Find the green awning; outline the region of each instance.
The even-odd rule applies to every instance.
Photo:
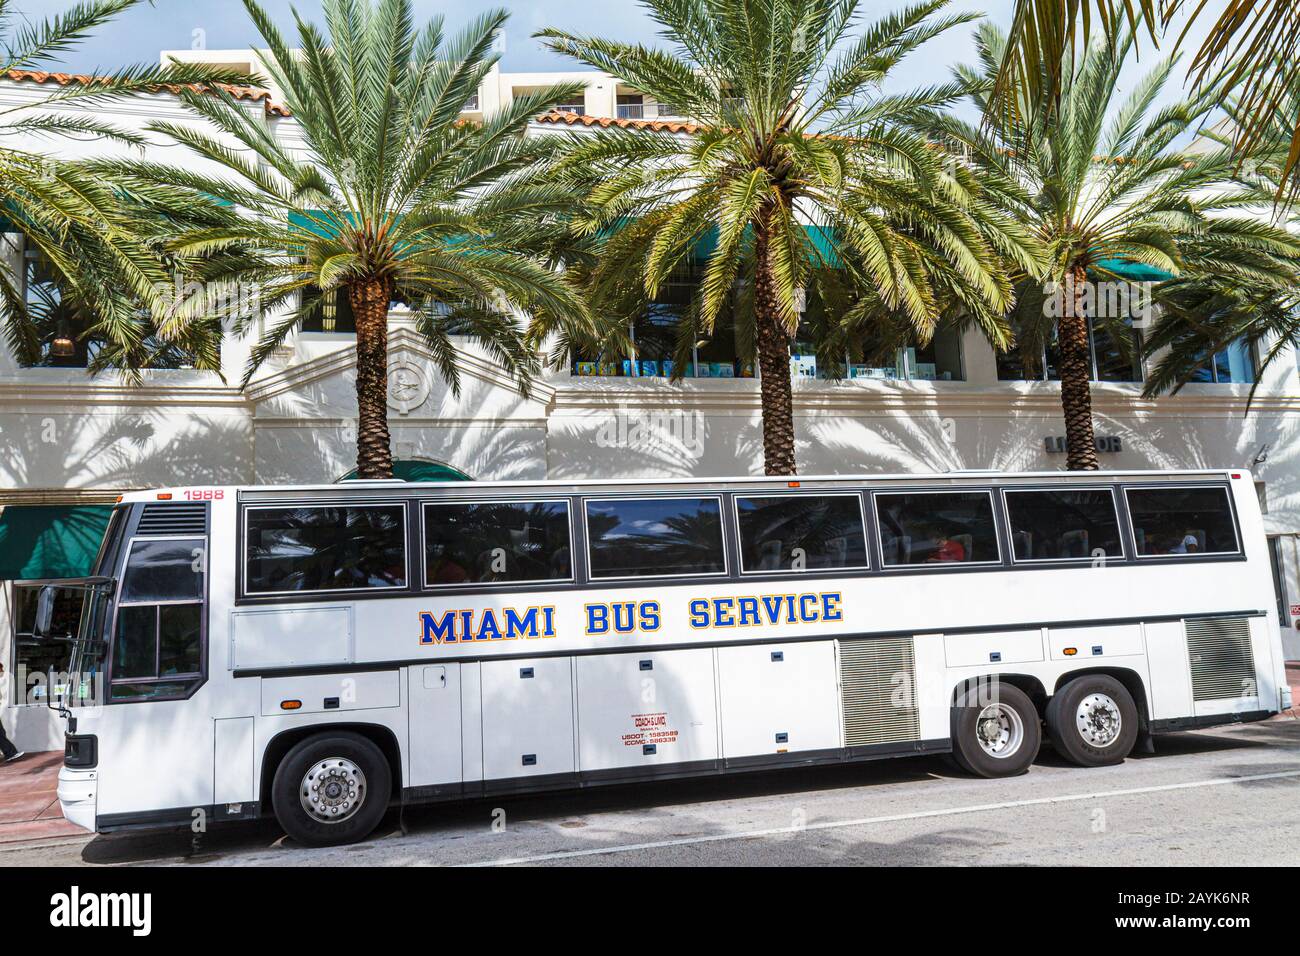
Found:
[[[1133,281],[1163,281],[1173,278],[1173,274],[1162,269],[1149,265],[1118,258],[1097,260],[1096,266],[1100,268]]]
[[[110,506],[89,505],[77,506],[25,506],[11,505],[0,511],[0,580],[23,580],[84,577],[90,574],[112,511]]]
[[[393,478],[411,482],[430,482],[469,481],[469,476],[449,466],[432,462],[413,460],[395,460],[393,464]],[[340,480],[356,479],[356,470],[354,469]]]

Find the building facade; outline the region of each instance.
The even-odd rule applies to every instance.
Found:
[[[348,477],[355,463],[354,335],[341,315],[299,332],[242,389],[239,385],[252,339],[228,336],[222,351],[223,375],[178,367],[145,370],[142,384],[129,385],[114,373],[87,376],[84,354],[49,355],[40,367],[23,367],[0,345],[0,576],[0,657],[7,668],[3,722],[22,748],[61,747],[37,671],[57,664],[57,653],[28,640],[33,594],[19,579],[57,576],[93,554],[94,516],[122,491],[163,485],[321,483]],[[639,354],[619,357],[574,357],[568,368],[542,376],[528,396],[471,341],[458,342],[461,392],[453,398],[407,313],[398,308],[391,315],[388,400],[394,453],[408,473],[484,480],[720,476],[762,473],[759,385],[723,338],[698,346],[684,382],[671,384],[669,360],[651,328],[634,330]],[[820,375],[810,354],[792,362],[798,461],[804,475],[1063,469],[1061,396],[1047,355],[1041,380],[1027,381],[1010,357],[999,357],[978,332],[948,329],[928,345],[900,350],[891,364],[846,355],[843,379]],[[1147,401],[1140,395],[1142,371],[1098,334],[1094,336],[1094,409],[1104,468],[1225,467],[1253,472],[1275,555],[1279,605],[1288,657],[1300,653],[1300,385],[1295,357],[1274,364],[1258,384],[1252,356],[1234,350],[1208,360],[1204,378],[1170,397]],[[689,136],[689,125],[650,119],[619,108],[633,106],[611,77],[586,73],[583,110],[538,118],[536,135],[612,122],[649,123]],[[151,118],[198,124],[168,93],[117,103],[108,119],[139,132]],[[0,79],[0,104],[39,104],[53,85],[76,81],[62,75],[26,73]],[[489,111],[520,90],[550,84],[569,75],[497,74],[471,106]],[[245,107],[291,148],[297,143],[297,127],[272,92],[245,98]],[[16,232],[3,236],[3,265],[33,284],[40,281],[39,263]],[[44,139],[25,146],[69,157],[99,155],[125,147],[88,139]],[[176,148],[157,143],[158,159],[177,162]]]

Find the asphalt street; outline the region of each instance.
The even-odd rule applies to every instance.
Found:
[[[1158,737],[1155,755],[1134,756],[1118,767],[1076,769],[1046,750],[1027,776],[998,780],[971,779],[935,757],[895,759],[859,765],[733,776],[426,807],[391,813],[371,840],[349,848],[307,849],[292,845],[272,822],[228,826],[196,839],[189,833],[125,833],[0,848],[0,867],[30,865],[534,865],[567,866],[666,865],[1163,865],[1192,866],[1294,864],[1300,847],[1300,720],[1282,718],[1263,723]]]

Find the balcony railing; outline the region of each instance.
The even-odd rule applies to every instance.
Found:
[[[640,119],[644,118],[645,112],[644,104],[639,103],[635,104],[617,104],[617,117],[620,119]]]

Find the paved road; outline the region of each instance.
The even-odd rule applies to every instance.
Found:
[[[961,776],[937,758],[908,758],[855,766],[668,783],[426,808],[390,815],[373,840],[359,846],[311,851],[287,845],[273,823],[236,826],[193,845],[188,834],[119,835],[0,849],[0,866],[68,864],[111,865],[182,863],[193,865],[343,864],[440,865],[528,863],[545,865],[1090,864],[1177,865],[1294,864],[1300,856],[1300,720],[1281,719],[1264,723],[1161,737],[1155,755],[1133,757],[1119,767],[1085,770],[1066,765],[1048,751],[1025,777],[987,782]]]

